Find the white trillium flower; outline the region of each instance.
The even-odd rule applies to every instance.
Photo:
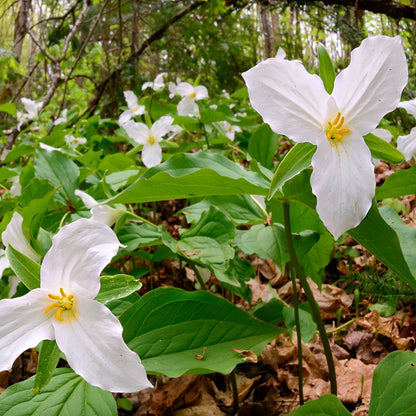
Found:
[[[179,102],[177,107],[178,115],[182,116],[197,115],[199,114],[199,108],[196,101],[206,98],[208,98],[208,91],[206,87],[200,85],[195,87],[189,83],[185,82],[180,82],[176,87],[175,93],[183,97],[181,101]]]
[[[154,91],[158,91],[163,89],[165,85],[164,80],[164,76],[166,76],[168,74],[165,72],[158,74],[153,82],[145,82],[142,86],[142,91],[148,88],[150,88],[154,90]]]
[[[139,105],[137,96],[131,91],[124,91],[124,96],[126,100],[129,109],[123,112],[120,116],[118,122],[121,126],[128,121],[134,116],[139,115],[141,115],[145,113],[145,106],[143,105]]]
[[[80,190],[75,190],[75,195],[81,198],[84,204],[90,211],[92,215],[91,219],[105,224],[111,227],[112,225],[116,223],[121,216],[125,213],[125,210],[121,209],[114,208],[108,205],[101,204],[92,197],[87,193]]]
[[[119,321],[106,306],[94,300],[100,289],[100,273],[118,251],[120,243],[112,230],[106,225],[87,219],[81,219],[63,227],[53,238],[52,246],[46,255],[41,266],[41,276],[40,287],[19,298],[0,300],[0,371],[9,370],[17,357],[28,348],[35,347],[41,340],[56,340],[58,346],[65,356],[72,369],[90,384],[112,392],[135,392],[152,386],[147,379],[145,371],[137,354],[130,350],[124,342],[122,336],[123,329]]]
[[[172,131],[176,133],[176,127],[172,125],[174,119],[170,116],[163,116],[153,124],[151,128],[147,127],[147,124],[135,122],[131,120],[125,124],[123,126],[129,136],[137,143],[143,145],[142,156],[143,164],[149,168],[160,164],[162,159],[162,150],[159,143],[165,135]]]
[[[24,106],[26,112],[24,113],[17,111],[17,118],[18,122],[17,129],[20,130],[21,126],[27,121],[36,119],[42,106],[42,102],[37,103],[34,101],[30,99],[23,97],[21,100]]]
[[[61,152],[62,150],[61,148],[57,148],[46,144],[42,142],[39,142],[39,146],[40,148],[49,152],[56,151]]]
[[[401,108],[405,109],[408,113],[414,117],[416,117],[416,99],[412,99],[414,100],[407,101],[403,101],[398,104],[398,107]]]
[[[308,73],[301,62],[274,58],[266,60],[243,74],[249,93],[251,104],[276,133],[282,134],[297,142],[310,142],[318,146],[312,160],[313,172],[311,178],[312,191],[317,197],[317,212],[326,226],[336,239],[346,231],[357,226],[366,215],[371,205],[375,190],[375,177],[370,151],[362,137],[373,131],[383,116],[397,107],[403,89],[407,82],[407,64],[400,37],[374,36],[364,40],[359,48],[352,51],[350,65],[336,77],[333,91],[331,95],[326,92],[323,82],[319,76]]]
[[[410,161],[416,153],[416,127],[413,127],[408,135],[400,136],[397,137],[397,148],[404,156],[407,161]]]
[[[39,262],[40,256],[32,247],[24,235],[22,226],[23,224],[23,217],[17,212],[15,212],[6,228],[3,232],[1,236],[3,244],[7,247],[9,244],[15,249],[22,253],[36,262]]]
[[[87,142],[86,138],[79,137],[75,137],[71,135],[66,135],[65,138],[65,142],[74,150],[80,145],[82,145],[86,143]]]
[[[242,131],[240,127],[238,126],[231,125],[228,121],[223,121],[219,123],[224,133],[224,135],[232,141],[234,140],[236,131],[237,132],[241,132]]]
[[[68,109],[64,109],[62,112],[61,117],[57,118],[54,122],[53,124],[55,125],[64,124],[68,122],[67,117]]]

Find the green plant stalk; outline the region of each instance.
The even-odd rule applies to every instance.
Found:
[[[190,265],[195,274],[195,276],[200,286],[201,290],[207,290],[204,282],[201,275],[196,267],[193,263],[189,262],[188,264]]]
[[[293,242],[290,221],[290,205],[289,201],[283,201],[284,224],[286,240],[287,240],[288,249],[292,264],[304,290],[313,316],[318,328],[327,362],[331,389],[331,394],[337,395],[337,388],[335,368],[332,354],[325,328],[321,317],[319,308],[316,302],[311,289],[308,283],[305,275],[297,257]]]
[[[294,303],[294,310],[296,329],[297,336],[298,358],[298,373],[299,395],[299,399],[300,405],[304,405],[303,382],[303,364],[302,349],[301,328],[299,315],[298,294],[296,284],[295,273],[292,264],[290,264],[289,269],[290,278],[292,282],[293,289]]]

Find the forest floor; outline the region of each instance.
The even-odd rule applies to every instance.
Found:
[[[330,342],[336,368],[339,399],[354,416],[364,416],[368,414],[373,371],[382,358],[394,350],[414,350],[416,337],[415,292],[399,282],[383,265],[351,238],[347,237],[345,243],[334,248],[333,259],[326,269],[327,279],[320,289],[313,281],[309,281],[321,311],[321,315],[330,334]],[[163,376],[149,376],[155,388],[132,394],[115,395],[120,406],[118,415],[129,416],[214,416],[227,415],[250,416],[275,416],[288,414],[299,406],[299,389],[298,384],[299,366],[296,337],[295,333],[291,335],[281,335],[266,346],[259,357],[245,356],[245,361],[238,365],[232,375],[213,374],[201,375],[186,375],[173,379]],[[242,308],[247,309],[270,298],[270,285],[278,297],[291,305],[293,300],[292,283],[271,261],[251,256],[249,258],[257,272],[256,278],[248,282],[253,293],[251,305],[229,294],[228,298]],[[330,392],[326,359],[318,335],[302,347],[303,358],[302,369],[305,401],[316,399]],[[153,286],[179,286],[188,290],[194,290],[194,274],[174,261],[164,261],[153,275]],[[0,393],[10,385],[32,376],[36,371],[38,353],[33,349],[24,353],[15,363],[11,372],[0,372]],[[402,199],[406,215],[402,217],[407,224],[416,227],[416,195]],[[391,166],[382,162],[376,169],[377,181],[382,182],[390,173]],[[146,278],[141,292],[146,293],[150,280]],[[175,201],[169,201],[171,213],[177,209]],[[172,217],[167,219],[167,226],[178,219]],[[301,291],[301,302],[306,300]],[[211,284],[219,283],[212,279]]]

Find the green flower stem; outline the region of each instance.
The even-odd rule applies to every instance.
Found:
[[[290,278],[292,282],[293,289],[294,303],[294,310],[296,329],[297,336],[298,358],[298,373],[299,393],[299,397],[300,405],[304,405],[303,382],[303,364],[302,349],[301,328],[299,314],[298,295],[295,276],[297,276],[293,269],[293,265],[291,263],[289,269]]]
[[[290,205],[289,201],[283,201],[283,207],[285,232],[290,258],[296,273],[305,292],[313,317],[317,325],[323,346],[327,362],[329,374],[329,378],[331,387],[331,393],[335,395],[337,394],[337,388],[335,368],[332,354],[328,338],[320,313],[319,307],[314,298],[313,293],[307,281],[306,276],[298,260],[293,243],[290,220]]]
[[[195,276],[200,286],[201,290],[207,290],[204,282],[201,275],[198,270],[196,266],[193,263],[189,262],[188,263],[191,267],[195,274]]]
[[[127,211],[128,216],[129,216],[143,223],[145,223],[153,227],[154,228],[158,229],[159,227],[155,224],[144,218],[130,211]]]

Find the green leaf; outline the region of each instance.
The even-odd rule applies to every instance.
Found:
[[[396,351],[391,353],[380,362],[374,371],[373,378],[371,398],[369,412],[369,416],[410,416],[416,414],[416,404],[414,397],[416,386],[416,356],[414,352],[410,351]]]
[[[405,282],[416,289],[416,258],[414,255],[414,249],[416,242],[416,230],[403,224],[401,220],[391,207],[386,206],[378,210],[374,201],[367,215],[359,226],[349,231],[350,235],[400,277]]]
[[[74,193],[78,186],[79,175],[80,173],[78,166],[70,159],[68,157],[57,151],[38,150],[36,154],[35,167],[36,177],[42,179],[47,179],[55,188],[59,188],[58,191],[60,197],[59,200],[63,205],[75,199]]]
[[[213,195],[239,195],[243,194],[266,195],[269,186],[266,180],[256,173],[243,170],[238,165],[221,155],[202,152],[191,154],[181,154],[174,156],[164,163],[150,169],[129,187],[107,202],[116,203],[135,203]]]
[[[12,269],[16,275],[25,285],[28,289],[32,290],[40,287],[40,265],[28,257],[21,253],[15,249],[9,244],[6,249],[6,256],[9,261],[10,265]]]
[[[403,154],[390,144],[378,137],[371,133],[365,136],[364,139],[371,152],[372,156],[375,158],[384,160],[391,163],[396,164],[400,163],[404,158]]]
[[[140,247],[143,247],[162,244],[161,235],[161,231],[157,228],[145,223],[140,225],[129,223],[122,227],[119,232],[118,236],[122,244],[127,245],[127,250],[131,252],[132,251]]]
[[[269,169],[273,169],[274,165],[273,163],[274,157],[277,151],[278,143],[278,135],[274,132],[273,132],[268,124],[264,124],[259,127],[253,131],[252,135],[250,138],[248,149],[248,153],[263,166]]]
[[[5,112],[15,117],[17,116],[17,112],[16,107],[14,104],[10,103],[4,103],[0,104],[0,111]]]
[[[43,340],[41,346],[38,359],[37,372],[34,380],[33,393],[34,396],[40,393],[40,392],[50,381],[52,377],[59,360],[61,353],[57,345],[55,340]]]
[[[250,311],[256,318],[269,323],[274,324],[279,323],[283,321],[283,312],[284,304],[279,299],[273,298],[266,302],[262,303],[258,303],[254,309]]]
[[[106,303],[112,300],[123,298],[140,289],[142,285],[141,282],[134,277],[129,275],[120,274],[112,276],[101,276],[100,281],[101,285],[99,294],[94,299],[102,303]]]
[[[306,343],[310,341],[316,333],[317,329],[317,326],[310,311],[306,309],[310,306],[306,303],[299,306],[299,318],[301,329],[301,338],[304,343]],[[294,307],[288,307],[284,306],[282,311],[286,327],[288,328],[291,333],[296,325],[295,318],[295,311]]]
[[[302,143],[298,143],[290,149],[290,150],[279,164],[274,174],[270,187],[268,199],[271,199],[277,192],[280,198],[282,195],[282,189],[286,182],[296,176],[303,170],[310,166],[311,164],[312,157],[316,150],[316,146],[307,142]]]
[[[414,165],[409,169],[403,169],[399,170],[388,177],[385,181],[382,186],[376,189],[376,199],[378,200],[397,197],[414,194],[416,193],[416,165]]]
[[[0,414],[3,416],[20,416],[24,415],[39,416],[62,416],[71,415],[94,416],[118,416],[116,403],[111,393],[102,390],[97,387],[91,386],[69,368],[60,368],[55,370],[50,382],[40,393],[35,396],[32,395],[35,377],[32,377],[22,382],[15,384],[10,387],[0,395]]]
[[[326,91],[330,94],[332,93],[336,76],[334,68],[330,57],[325,47],[320,43],[318,43],[317,47],[319,66],[319,74],[324,84]]]
[[[336,396],[327,394],[323,396],[316,400],[310,401],[306,403],[302,406],[287,415],[288,416],[351,416],[351,413],[348,412],[341,402]]]
[[[177,377],[183,374],[201,374],[213,372],[229,373],[237,364],[242,362],[241,355],[232,349],[252,350],[257,355],[261,352],[265,345],[284,330],[257,320],[239,308],[224,299],[205,291],[188,292],[173,287],[162,287],[149,292],[123,314],[120,319],[124,328],[124,338],[130,348],[138,353],[147,372],[153,374],[164,374],[170,377]],[[199,359],[195,356],[203,354],[203,358]]]

